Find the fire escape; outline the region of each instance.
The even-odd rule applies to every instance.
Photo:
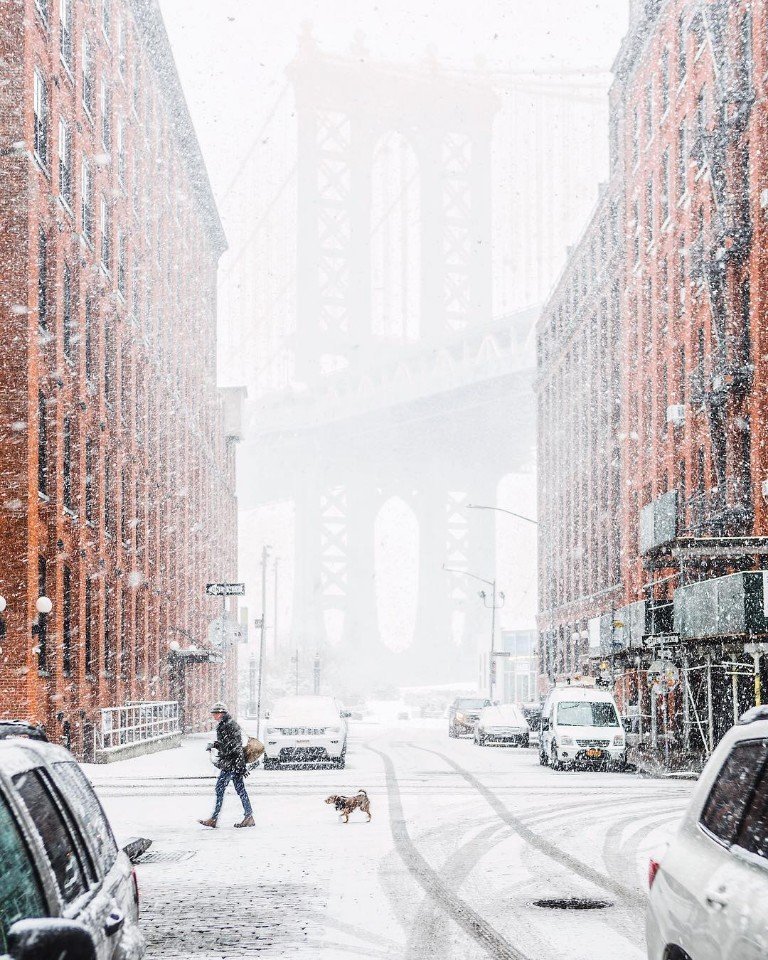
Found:
[[[747,130],[754,99],[751,48],[751,23],[747,13],[734,30],[730,0],[702,0],[693,25],[711,46],[714,65],[714,125],[711,131],[702,126],[692,152],[698,166],[708,168],[715,208],[709,233],[703,225],[692,249],[692,268],[706,289],[711,312],[713,340],[708,358],[704,350],[691,377],[691,399],[695,408],[707,418],[716,483],[709,491],[699,462],[698,493],[690,499],[689,533],[699,536],[741,536],[750,534],[753,517],[749,463],[749,422],[747,401],[752,385],[749,333],[749,286],[744,274],[752,247],[752,226],[749,201],[749,148]]]

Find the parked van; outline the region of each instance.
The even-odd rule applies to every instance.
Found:
[[[558,770],[578,764],[585,764],[624,769],[626,762],[626,736],[611,692],[586,685],[555,686],[547,697],[542,709],[539,755],[540,763]]]

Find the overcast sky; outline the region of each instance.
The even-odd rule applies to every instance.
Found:
[[[254,0],[160,0],[187,98],[207,160],[214,189],[222,191],[251,143],[258,121],[266,116],[285,80],[284,69],[293,57],[302,24],[309,22],[320,45],[330,53],[347,52],[357,34],[363,34],[372,57],[413,62],[431,51],[451,63],[474,66],[479,58],[506,69],[609,68],[626,27],[628,0],[447,0],[282,0],[273,3]]]

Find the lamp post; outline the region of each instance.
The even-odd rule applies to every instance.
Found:
[[[489,667],[489,677],[488,681],[489,687],[489,699],[493,701],[493,693],[495,640],[495,611],[503,606],[505,598],[502,592],[498,593],[502,602],[498,606],[496,602],[497,596],[496,583],[495,579],[491,581],[466,571],[450,568],[443,564],[443,570],[468,577],[474,579],[487,585],[492,588],[492,601],[490,608],[492,612],[491,621],[491,633]],[[484,600],[484,605],[488,608],[485,591],[480,591],[479,596]]]
[[[507,509],[496,506],[492,506],[471,504],[466,504],[467,509],[474,509],[487,510],[505,513],[524,521],[537,526],[539,525],[539,521]]]

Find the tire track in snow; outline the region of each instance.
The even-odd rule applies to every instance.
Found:
[[[511,944],[464,901],[453,893],[419,852],[410,837],[405,820],[395,768],[389,755],[367,744],[368,749],[380,757],[384,765],[389,804],[390,825],[396,849],[408,870],[427,895],[473,939],[479,942],[491,956],[500,960],[531,960]]]
[[[598,887],[626,901],[636,908],[644,907],[644,899],[638,891],[630,888],[579,860],[533,830],[517,816],[513,815],[495,793],[485,786],[480,780],[450,757],[439,752],[410,743],[409,747],[438,756],[479,792],[503,822],[509,826],[532,847],[564,866],[577,875]]]

